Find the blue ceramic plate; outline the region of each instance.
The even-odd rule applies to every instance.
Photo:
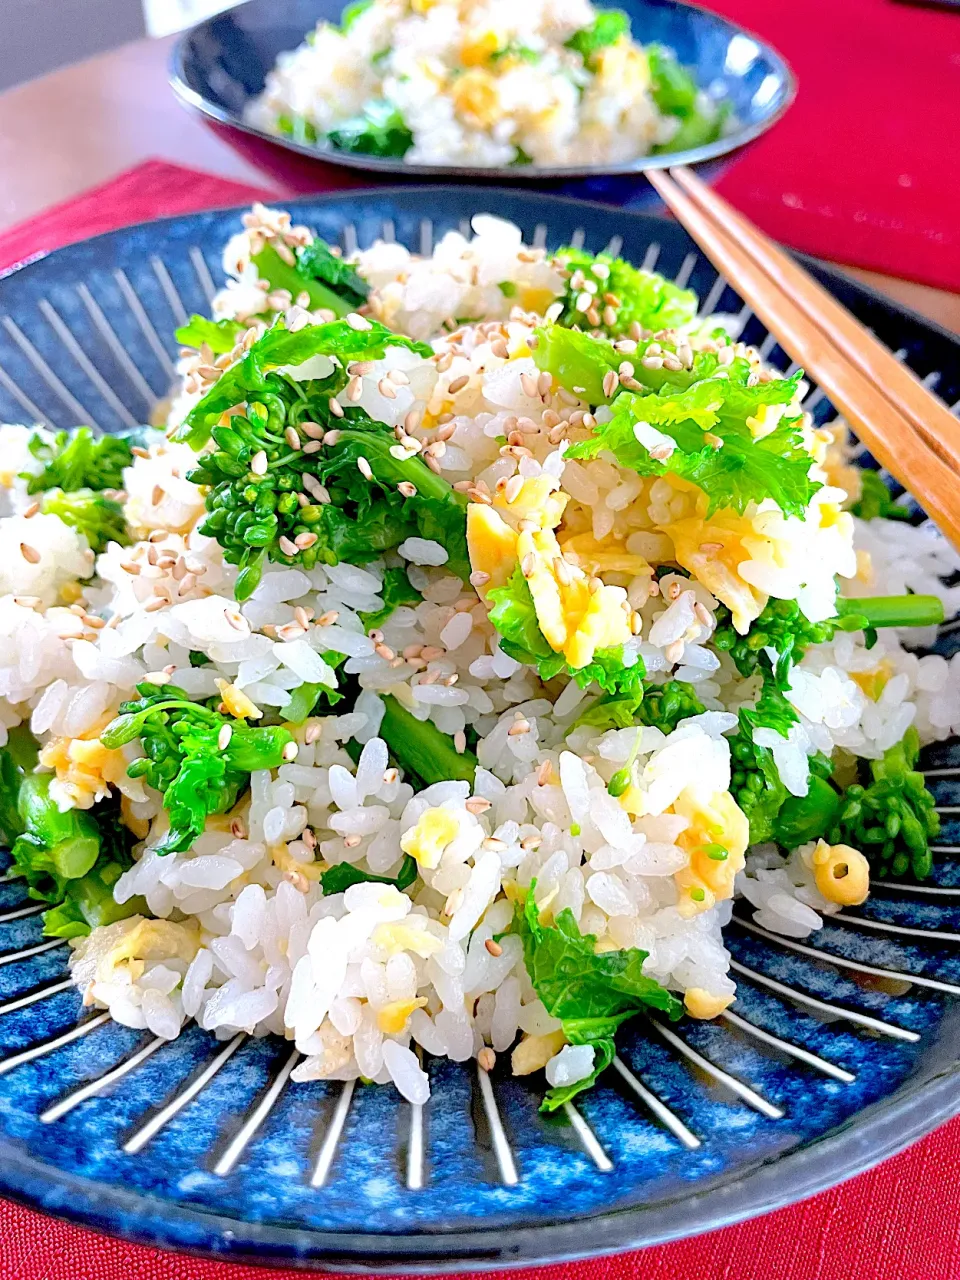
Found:
[[[740,993],[729,1014],[711,1023],[628,1023],[616,1067],[570,1111],[551,1120],[538,1114],[539,1084],[448,1062],[431,1061],[432,1098],[424,1108],[408,1106],[392,1088],[320,1082],[287,1087],[296,1054],[275,1039],[218,1041],[194,1027],[170,1044],[115,1025],[103,1014],[82,1008],[67,979],[67,946],[42,937],[38,913],[16,882],[0,884],[0,1191],[47,1211],[145,1242],[276,1264],[381,1270],[470,1268],[615,1251],[701,1231],[807,1196],[886,1157],[960,1110],[960,957],[960,822],[960,748],[945,744],[927,750],[924,765],[944,812],[943,847],[931,887],[886,884],[855,914],[839,916],[804,944],[779,940],[740,920],[726,932]],[[239,224],[236,210],[147,224],[53,253],[0,280],[0,421],[42,419],[58,427],[92,421],[108,431],[140,422],[171,381],[175,324],[206,306],[220,275],[221,246]],[[298,203],[295,217],[348,248],[387,234],[417,248],[486,209],[514,219],[535,243],[584,242],[592,252],[609,245],[694,287],[708,306],[740,312],[741,303],[676,225],[569,201],[511,192],[454,188],[352,194]],[[952,402],[960,396],[960,341],[830,271],[814,268],[830,289]],[[788,360],[746,309],[744,335],[783,368]],[[820,422],[832,412],[815,389],[808,403]],[[950,655],[960,632],[947,626],[936,649]]]
[[[338,23],[345,0],[254,0],[206,21],[184,35],[174,51],[170,71],[172,86],[183,102],[213,120],[305,156],[327,160],[397,180],[418,175],[473,181],[481,180],[510,185],[554,179],[564,193],[612,200],[646,182],[639,176],[644,169],[708,161],[735,151],[768,129],[788,107],[796,91],[793,76],[780,56],[756,37],[716,14],[673,0],[617,0],[630,15],[634,34],[644,43],[658,42],[674,50],[683,65],[691,68],[700,86],[731,107],[735,124],[723,138],[699,148],[644,157],[629,164],[602,169],[546,169],[534,165],[495,169],[410,165],[400,160],[345,153],[322,140],[312,147],[263,132],[244,123],[244,108],[261,91],[279,53],[296,48],[321,18]],[[611,182],[610,175],[630,175],[634,178]]]

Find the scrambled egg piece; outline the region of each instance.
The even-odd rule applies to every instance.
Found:
[[[88,809],[109,794],[109,784],[127,787],[129,782],[126,775],[128,761],[121,749],[109,750],[99,742],[99,736],[110,719],[109,715],[79,738],[56,737],[43,746],[39,754],[39,764],[56,772],[56,781],[51,788],[60,805],[80,809]],[[140,800],[145,798],[139,783],[134,783]]]
[[[644,92],[650,86],[650,73],[647,55],[640,49],[633,46],[629,41],[622,39],[596,52],[594,66],[598,80],[604,87],[608,86],[619,94],[628,94],[632,97]]]
[[[263,712],[253,701],[234,685],[222,679],[217,679],[215,682],[227,711],[237,719],[257,719],[262,717]]]
[[[467,527],[466,531],[468,551],[471,566],[474,571],[489,574],[487,582],[476,587],[481,599],[485,600],[489,589],[506,585],[516,565],[517,534],[492,508],[479,503],[471,503],[467,509]]]
[[[577,534],[565,539],[560,543],[561,549],[573,563],[579,564],[588,574],[595,575],[608,572],[628,574],[632,577],[652,575],[654,570],[643,556],[629,553],[611,534],[598,541],[590,532]]]
[[[751,518],[725,509],[716,511],[709,520],[699,515],[680,519],[660,526],[673,542],[677,561],[730,609],[735,629],[744,635],[766,604],[768,597],[739,576],[738,567],[752,557],[746,542],[753,530]]]
[[[820,839],[806,861],[813,872],[817,888],[826,899],[841,905],[859,905],[869,897],[870,873],[869,863],[862,853],[850,846],[844,844],[830,845]]]
[[[545,638],[555,651],[562,652],[571,667],[578,670],[591,662],[597,650],[622,644],[630,638],[629,613],[625,608],[626,594],[622,588],[608,586],[588,578],[581,569],[563,563],[559,545],[553,530],[524,531],[518,537],[517,550],[533,599],[538,621]]]
[[[166,920],[153,920],[138,916],[131,917],[93,931],[91,935],[78,941],[71,967],[75,983],[86,991],[94,984],[116,982],[124,973],[134,983],[142,974],[147,960],[179,959],[187,963],[193,960],[200,946],[200,933],[195,924],[179,924]]]
[[[887,659],[882,659],[876,667],[868,671],[848,672],[849,676],[861,689],[866,696],[875,702],[879,699],[886,685],[895,673],[892,663]]]
[[[435,807],[426,810],[413,828],[404,833],[399,843],[403,852],[413,857],[421,868],[431,870],[437,867],[448,844],[459,834],[460,824],[455,812],[441,807]]]
[[[402,1001],[394,1001],[382,1007],[377,1013],[376,1017],[377,1025],[381,1032],[388,1035],[398,1034],[403,1031],[411,1015],[416,1009],[424,1007],[427,1003],[427,997],[418,997],[412,1000]]]
[[[557,481],[549,475],[542,474],[525,479],[512,500],[508,499],[506,486],[499,490],[493,500],[492,509],[504,518],[512,527],[517,528],[521,520],[535,521],[542,529],[554,528],[559,524],[569,499],[568,495],[557,492]]]
[[[543,1068],[563,1047],[567,1042],[562,1029],[542,1035],[532,1035],[526,1034],[513,1051],[511,1058],[512,1074],[516,1076],[528,1075]]]
[[[722,995],[714,995],[702,988],[694,987],[688,989],[684,994],[684,1004],[689,1015],[698,1019],[711,1019],[716,1017],[731,1004],[734,998],[734,994]]]
[[[423,959],[427,959],[443,949],[443,943],[436,936],[424,929],[417,929],[404,921],[383,923],[378,925],[372,936],[372,942],[390,955],[396,954],[402,951],[410,951]]]
[[[485,66],[500,47],[500,39],[496,32],[489,30],[479,33],[475,32],[468,33],[460,48],[460,59],[463,65],[467,67]]]
[[[745,853],[749,838],[749,822],[729,791],[716,792],[706,800],[691,787],[686,787],[674,803],[674,812],[688,819],[690,825],[676,837],[679,846],[689,851],[690,859],[688,865],[675,873],[674,880],[680,894],[678,910],[682,916],[689,917],[710,909],[718,901],[732,896],[735,876],[745,865]],[[719,856],[725,850],[726,857]]]
[[[481,67],[473,67],[455,80],[451,87],[454,108],[457,115],[466,125],[485,130],[495,124],[501,113],[499,93],[496,80],[489,71]]]

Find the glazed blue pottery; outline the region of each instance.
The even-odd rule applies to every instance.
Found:
[[[539,1114],[542,1080],[478,1073],[474,1064],[427,1061],[433,1095],[423,1108],[407,1105],[391,1087],[288,1082],[298,1056],[286,1042],[240,1036],[222,1043],[193,1026],[172,1044],[119,1026],[82,1004],[67,980],[67,944],[43,938],[38,911],[15,880],[0,884],[0,1192],[53,1214],[144,1242],[267,1264],[386,1272],[472,1269],[622,1250],[706,1230],[800,1199],[872,1165],[960,1111],[960,955],[960,748],[948,742],[927,749],[922,762],[944,819],[930,886],[881,883],[865,906],[842,914],[804,942],[776,938],[754,927],[742,902],[726,934],[739,994],[728,1014],[710,1023],[628,1022],[619,1040],[620,1057],[595,1089],[553,1118]],[[120,231],[46,256],[0,279],[0,421],[90,422],[108,431],[141,422],[170,387],[177,348],[172,331],[191,311],[204,311],[222,278],[220,251],[240,223],[237,210],[197,214]],[[677,225],[562,199],[488,189],[411,187],[299,201],[294,217],[348,250],[384,235],[428,251],[436,237],[487,210],[515,220],[533,243],[610,248],[694,287],[708,309],[739,313],[746,338],[783,369],[790,361]],[[951,403],[960,397],[960,341],[826,268],[812,267],[818,278]],[[806,403],[821,423],[833,412],[815,387]],[[952,655],[960,630],[948,623],[934,648]]]
[[[720,16],[675,0],[617,0],[631,17],[633,33],[644,43],[660,43],[674,50],[682,65],[691,69],[699,85],[713,97],[730,105],[732,125],[721,139],[688,151],[649,156],[616,168],[548,170],[535,165],[492,169],[408,165],[399,160],[345,153],[322,141],[312,146],[268,134],[244,123],[244,108],[260,91],[279,53],[296,48],[320,19],[339,22],[343,0],[251,0],[247,3],[203,22],[183,36],[173,52],[169,77],[175,91],[185,104],[201,113],[261,167],[288,179],[303,168],[296,156],[362,170],[372,179],[390,182],[448,180],[511,186],[532,184],[557,193],[633,208],[658,202],[642,171],[679,164],[704,166],[705,178],[719,170],[719,162],[765,132],[787,109],[796,91],[792,74],[782,58],[762,41]]]

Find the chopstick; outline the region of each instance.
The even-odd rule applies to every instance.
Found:
[[[785,350],[808,371],[880,463],[918,498],[952,544],[960,551],[960,423],[899,362],[805,272],[686,169],[680,168],[666,172],[649,171],[647,176],[667,204],[717,268],[752,308]]]

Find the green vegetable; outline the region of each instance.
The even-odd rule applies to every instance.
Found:
[[[494,51],[490,56],[489,61],[494,65],[508,58],[515,59],[534,65],[540,61],[541,54],[530,47],[520,44],[516,40],[511,40],[504,46]]]
[[[24,778],[19,789],[18,807],[23,831],[12,847],[13,866],[10,874],[27,879],[30,897],[54,904],[44,915],[44,934],[66,938],[87,935],[93,927],[129,916],[146,906],[139,898],[120,905],[113,900],[112,887],[123,872],[132,865],[131,849],[136,837],[121,823],[119,800],[111,796],[87,811],[71,810],[62,813],[49,793],[53,774],[32,774]]]
[[[750,823],[750,844],[758,843],[772,837],[777,816],[789,795],[781,780],[771,749],[754,742],[754,731],[759,728],[771,729],[786,738],[793,724],[799,722],[797,714],[773,681],[768,669],[764,674],[764,682],[754,707],[742,707],[738,713],[739,725],[738,732],[730,737],[732,762],[731,792]]]
[[[629,15],[620,9],[604,9],[599,11],[593,23],[589,26],[578,31],[566,41],[565,47],[579,53],[588,67],[592,64],[596,54],[602,49],[616,43],[623,38],[630,38],[631,25]]]
[[[923,774],[915,770],[919,752],[919,737],[912,726],[901,742],[887,750],[880,761],[860,761],[861,780],[842,791],[822,778],[812,778],[808,796],[789,799],[784,805],[775,828],[775,836],[787,849],[822,837],[830,844],[845,843],[861,851],[871,861],[871,874],[879,878],[912,874],[918,881],[927,877],[934,862],[929,843],[940,831],[940,819],[935,810],[935,799],[926,787]]]
[[[618,369],[624,358],[611,344],[584,333],[557,325],[548,325],[535,330],[538,341],[533,353],[534,360],[538,368],[551,374],[555,381],[592,405],[608,403],[602,384],[607,374]]]
[[[199,349],[205,342],[215,356],[225,354],[233,350],[238,338],[245,332],[244,326],[237,321],[226,319],[215,321],[194,313],[187,324],[182,326],[175,331],[176,340],[183,346]]]
[[[333,312],[335,316],[342,317],[355,309],[355,304],[340,296],[323,282],[322,277],[315,277],[297,266],[286,263],[272,245],[268,244],[251,259],[258,271],[260,278],[268,282],[272,290],[287,290],[294,301],[303,291],[309,295],[309,308],[315,310],[323,308]]]
[[[399,110],[386,100],[372,100],[366,104],[363,113],[342,123],[327,133],[327,137],[336,147],[347,152],[368,154],[386,158],[398,158],[403,156],[413,144],[413,135]]]
[[[377,322],[369,322],[369,329],[356,330],[344,321],[335,321],[327,324],[309,326],[293,332],[278,324],[261,336],[243,359],[224,373],[211,390],[194,408],[173,435],[174,440],[186,442],[198,451],[206,444],[223,414],[277,387],[271,372],[282,366],[299,365],[317,355],[325,355],[337,362],[338,370],[322,383],[326,395],[336,395],[347,383],[346,367],[350,362],[382,359],[387,346],[400,346],[427,356],[433,355],[430,347],[394,333]],[[103,484],[88,487],[116,487]],[[118,437],[103,437],[114,441]]]
[[[20,725],[8,730],[7,743],[0,750],[0,842],[9,847],[23,831],[24,827],[18,808],[18,801],[21,785],[27,774],[31,772],[37,763],[38,745],[26,725]]]
[[[277,115],[274,123],[277,129],[281,134],[303,145],[315,145],[318,138],[317,130],[311,121],[299,114],[295,113],[290,115],[284,114]]]
[[[776,684],[782,689],[788,687],[790,667],[799,662],[810,646],[829,641],[837,630],[871,632],[878,628],[933,625],[943,621],[943,605],[937,596],[908,595],[862,598],[837,598],[837,617],[817,623],[809,622],[795,601],[770,599],[746,635],[740,635],[733,627],[728,609],[721,605],[717,611],[717,627],[713,637],[714,648],[730,654],[741,675],[747,678],[770,663],[764,649],[773,648],[779,656],[774,672]]]
[[[679,391],[663,389],[660,394],[621,393],[612,404],[612,420],[594,428],[591,439],[572,445],[566,456],[576,459],[592,459],[605,452],[614,453],[619,463],[643,475],[678,474],[698,486],[709,498],[709,513],[728,508],[742,513],[749,503],[772,498],[784,513],[804,517],[810,499],[821,484],[809,478],[811,459],[803,445],[800,413],[782,418],[772,432],[755,439],[747,422],[765,405],[790,405],[795,397],[802,373],[749,386],[750,370],[746,360],[735,360],[728,368],[729,376],[708,378]],[[663,448],[673,450],[656,459],[634,434],[636,424],[647,423],[668,439]]]
[[[370,287],[353,266],[331,250],[327,243],[318,238],[298,250],[297,267],[300,274],[329,286],[352,309],[361,306],[368,299]]]
[[[87,489],[99,490],[123,488],[123,470],[132,463],[133,454],[127,436],[106,434],[96,437],[89,427],[78,427],[73,431],[58,431],[50,443],[39,434],[33,435],[28,446],[30,453],[45,465],[40,475],[23,473],[29,495],[56,488],[66,492]]]
[[[549,1091],[540,1110],[551,1111],[594,1083],[597,1075],[614,1059],[614,1033],[624,1021],[646,1008],[656,1008],[675,1021],[684,1011],[677,997],[641,972],[648,953],[636,948],[597,954],[595,935],[581,934],[570,908],[559,912],[553,926],[543,925],[535,900],[536,883],[534,879],[523,903],[515,906],[514,930],[522,939],[526,968],[535,990],[550,1014],[560,1019],[566,1039],[573,1044],[592,1044],[595,1049],[595,1071],[591,1077],[566,1089]]]
[[[422,602],[423,596],[410,583],[406,568],[391,568],[386,570],[383,576],[383,586],[380,593],[383,603],[382,608],[374,612],[361,612],[359,615],[366,631],[380,627],[391,616],[395,609],[401,606],[415,606]]]
[[[122,506],[118,502],[90,489],[81,489],[66,493],[59,489],[51,489],[44,494],[41,507],[43,513],[54,515],[85,536],[92,551],[97,554],[104,552],[111,541],[126,546],[131,540]]]
[[[321,873],[320,879],[324,897],[343,892],[353,884],[369,882],[392,885],[402,892],[410,888],[418,877],[418,864],[411,855],[404,855],[400,871],[395,878],[380,876],[361,870],[348,863],[341,863]]]
[[[476,756],[468,750],[458,753],[451,737],[445,734],[429,721],[420,721],[390,694],[383,697],[385,711],[378,735],[386,742],[392,756],[406,773],[420,779],[426,787],[440,781],[463,780],[473,784],[477,765]]]
[[[355,0],[345,7],[341,16],[340,30],[344,35],[348,32],[360,16],[372,6],[375,0]]]
[[[729,103],[709,104],[699,98],[697,84],[688,71],[681,66],[671,51],[657,44],[647,47],[647,53],[651,76],[651,94],[660,113],[680,117],[680,128],[668,141],[653,148],[658,152],[678,152],[710,143],[718,138],[729,113]]]
[[[657,273],[641,270],[622,259],[603,253],[592,255],[584,250],[567,247],[558,251],[554,262],[568,274],[567,288],[562,300],[565,307],[557,322],[563,326],[578,326],[614,338],[627,335],[635,324],[643,330],[661,331],[685,324],[695,317],[697,310],[697,296],[693,291],[681,288]],[[582,297],[583,288],[573,288],[572,279],[578,272],[597,287],[596,302],[587,312],[577,309],[577,300]],[[616,299],[616,303],[603,300],[607,293]],[[618,355],[618,365],[625,357]]]
[[[500,634],[502,650],[517,661],[536,667],[541,680],[546,682],[562,673],[572,677],[584,689],[595,681],[605,693],[635,695],[638,702],[642,695],[642,682],[646,669],[638,655],[630,655],[635,660],[628,665],[623,646],[596,651],[592,662],[577,670],[568,664],[563,654],[553,650],[540,628],[531,591],[519,565],[505,586],[488,590],[488,601],[494,603],[488,618]]]
[[[146,682],[138,685],[139,699],[121,704],[120,713],[100,735],[103,745],[113,750],[139,737],[145,754],[128,766],[128,777],[144,777],[149,785],[163,793],[163,803],[169,814],[171,828],[155,850],[161,855],[189,849],[204,830],[207,816],[232,809],[251,772],[279,767],[284,759],[284,748],[294,741],[290,732],[283,727],[251,727],[244,722],[223,716],[191,700],[188,694],[172,685],[158,686]],[[221,734],[229,725],[230,735],[226,746],[221,746]]]
[[[686,682],[672,679],[662,684],[644,681],[641,687],[630,692],[606,693],[596,700],[577,720],[577,724],[589,724],[600,729],[625,728],[635,724],[656,727],[669,735],[682,720],[702,713],[705,709],[696,694],[695,687]]]
[[[885,482],[877,472],[869,469],[864,469],[860,471],[861,483],[861,497],[851,508],[853,514],[865,520],[877,518],[910,520],[911,512],[894,498]]]

